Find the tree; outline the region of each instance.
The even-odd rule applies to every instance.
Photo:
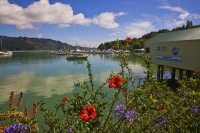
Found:
[[[104,50],[106,48],[104,44],[102,43],[101,43],[98,48],[99,49]]]
[[[189,19],[186,23],[186,29],[188,29],[192,28],[193,24],[191,20],[190,22]]]

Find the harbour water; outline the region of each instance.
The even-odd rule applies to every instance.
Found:
[[[72,97],[74,93],[81,91],[73,85],[78,81],[88,80],[87,61],[88,60],[91,64],[95,83],[96,86],[101,85],[108,78],[111,71],[116,73],[120,72],[121,68],[119,65],[120,61],[119,55],[111,54],[90,54],[89,56],[87,60],[72,60],[66,60],[66,56],[62,56],[49,54],[44,52],[13,52],[13,55],[9,57],[0,57],[0,107],[2,110],[4,112],[9,109],[8,100],[10,91],[15,91],[15,105],[19,97],[19,93],[22,92],[25,94],[23,98],[23,105],[17,110],[22,111],[27,104],[29,109],[30,107],[30,112],[32,112],[32,103],[36,100],[42,100],[46,103],[45,107],[49,109],[53,109],[55,104],[60,102],[63,97]],[[144,70],[145,71],[144,63],[142,57],[135,54],[131,53],[126,56],[129,62],[129,67],[133,70],[135,77],[145,78]],[[112,96],[112,91],[105,86],[107,93]],[[37,118],[41,121],[43,118]]]

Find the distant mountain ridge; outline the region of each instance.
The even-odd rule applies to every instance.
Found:
[[[0,39],[2,39],[2,50],[18,51],[23,50],[55,50],[66,49],[64,50],[74,49],[74,46],[73,46],[69,44],[54,40],[50,39],[41,38],[37,38],[21,37],[23,36],[17,37],[12,37],[0,35]]]

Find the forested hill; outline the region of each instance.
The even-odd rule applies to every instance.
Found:
[[[187,29],[196,28],[200,27],[200,25],[193,25],[192,21],[187,21],[186,25],[183,25],[183,26],[172,29],[171,31],[167,29],[163,29],[158,31],[153,31],[147,34],[146,34],[139,38],[132,38],[131,41],[130,40],[128,47],[127,45],[125,41],[126,40],[116,40],[109,42],[101,43],[98,48],[99,49],[104,50],[112,48],[113,49],[125,49],[123,48],[131,50],[136,49],[144,48],[144,42],[158,34],[161,33],[176,31],[183,30]]]
[[[0,39],[2,39],[2,50],[18,51],[21,50],[53,50],[68,49],[72,49],[73,47],[73,46],[66,43],[62,43],[62,42],[50,39],[38,38],[20,37],[11,37],[0,35]],[[1,47],[0,49],[1,51]]]

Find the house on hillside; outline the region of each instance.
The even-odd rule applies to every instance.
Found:
[[[195,68],[200,67],[200,28],[193,28],[195,29],[190,29],[178,31],[163,33],[161,33],[146,41],[145,44],[145,52],[146,54],[151,56],[152,60],[151,61],[152,63],[157,65],[158,66],[157,77],[158,78],[162,80],[163,76],[164,67],[167,66],[172,68],[172,79],[175,79],[175,73],[177,69],[179,73],[179,79],[181,79],[183,74],[190,76],[192,72],[193,72]]]

